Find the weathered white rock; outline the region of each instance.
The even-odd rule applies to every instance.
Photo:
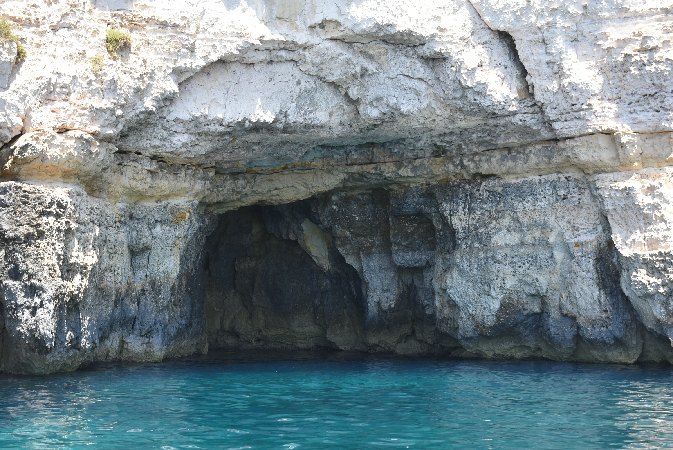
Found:
[[[619,252],[622,270],[621,283],[644,324],[651,330],[673,340],[673,329],[671,285],[673,274],[673,268],[670,264],[673,245],[673,174],[670,168],[663,169],[650,169],[636,172],[614,173],[599,176],[597,182],[612,232],[614,243]]]
[[[17,44],[13,41],[8,41],[4,42],[0,42],[0,89],[6,89],[9,85],[17,54]]]

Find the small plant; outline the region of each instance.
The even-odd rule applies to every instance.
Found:
[[[10,41],[15,43],[17,47],[17,54],[15,58],[15,65],[26,59],[27,53],[25,48],[19,40],[19,39],[13,32],[10,24],[6,20],[2,19],[0,22],[0,43],[10,42]]]
[[[90,58],[91,68],[92,66],[92,71],[94,75],[98,75],[101,73],[103,66],[104,60],[104,56],[101,54],[96,54],[94,57]]]
[[[126,48],[130,48],[131,44],[131,36],[126,32],[121,30],[115,29],[108,29],[106,33],[105,45],[108,52],[113,58],[117,58],[117,52],[122,49]]]

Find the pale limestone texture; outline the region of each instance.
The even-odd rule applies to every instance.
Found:
[[[106,360],[155,360],[213,349],[317,348],[508,358],[531,357],[604,362],[673,361],[673,171],[673,43],[673,1],[374,0],[49,0],[8,0],[0,3],[0,13],[26,48],[28,57],[17,65],[15,43],[0,46],[0,371],[46,373]],[[108,55],[104,40],[108,29],[125,30],[132,46]]]
[[[9,85],[13,69],[16,64],[17,50],[17,46],[15,42],[11,41],[6,41],[4,42],[0,42],[0,89],[6,89]]]

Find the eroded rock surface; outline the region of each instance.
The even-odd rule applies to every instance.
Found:
[[[406,354],[437,353],[465,356],[508,357],[542,357],[573,360],[627,362],[669,359],[673,353],[656,345],[643,354],[644,340],[659,342],[667,323],[662,314],[643,323],[639,318],[640,305],[633,305],[619,284],[632,268],[622,271],[620,256],[612,241],[610,229],[587,177],[572,175],[555,175],[507,181],[495,179],[361,193],[342,192],[284,206],[246,209],[226,214],[214,235],[218,245],[210,245],[208,309],[210,346],[216,348],[305,348],[322,347],[349,350],[386,351]],[[322,242],[308,248],[307,242]]]
[[[70,187],[49,187],[7,182],[0,187],[0,239],[2,250],[0,296],[4,321],[1,361],[4,371],[42,373],[75,368],[92,361],[116,359],[152,360],[201,352],[206,350],[202,296],[204,285],[202,266],[202,237],[207,234],[207,219],[203,218],[195,203],[159,203],[151,205],[112,204],[89,196],[79,189]]]
[[[119,359],[152,360],[222,348],[320,348],[503,358],[542,357],[563,360],[631,362],[673,360],[672,246],[673,200],[671,90],[673,3],[664,1],[560,1],[440,0],[422,5],[409,0],[290,0],[185,0],[166,2],[147,0],[9,0],[0,4],[0,12],[28,52],[18,65],[15,42],[0,42],[0,371],[39,373],[72,369],[91,362]],[[131,47],[108,53],[104,44],[107,29],[121,29],[131,37]]]

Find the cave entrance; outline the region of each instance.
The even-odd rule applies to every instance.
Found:
[[[364,350],[365,305],[360,277],[335,249],[330,236],[317,225],[306,201],[278,206],[251,206],[220,215],[215,231],[210,235],[205,258],[207,285],[205,300],[205,312],[208,342],[210,350],[282,349],[286,350],[321,349]]]

